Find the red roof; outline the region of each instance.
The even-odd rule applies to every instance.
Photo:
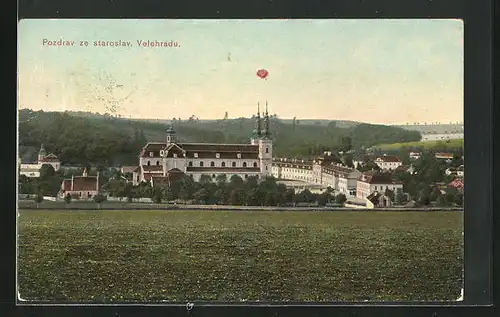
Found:
[[[462,179],[457,179],[453,180],[453,181],[449,183],[449,186],[454,187],[460,189],[464,187],[464,180]]]
[[[94,191],[99,189],[97,187],[98,183],[98,178],[95,176],[86,176],[88,177],[80,176],[75,176],[73,180],[73,191],[79,191],[90,190]]]
[[[64,181],[63,179],[62,190],[65,191],[70,191],[71,189],[71,181],[73,180],[69,179],[65,179]]]
[[[42,162],[59,162],[59,160],[57,156],[53,154],[49,154],[43,157],[38,161]]]
[[[435,157],[438,158],[446,158],[453,159],[453,153],[435,153]]]

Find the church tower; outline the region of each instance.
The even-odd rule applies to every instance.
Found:
[[[176,143],[177,141],[176,133],[171,124],[168,129],[166,131],[166,137],[167,145],[170,145],[172,143]]]
[[[251,144],[253,145],[257,145],[260,138],[261,138],[262,134],[261,127],[260,108],[260,105],[258,102],[258,110],[257,115],[255,119],[255,129],[253,130],[253,134],[251,140]]]
[[[46,151],[43,144],[42,142],[41,147],[38,154],[38,162],[44,161],[42,160],[44,159],[46,155]]]
[[[268,115],[267,100],[266,103],[266,110],[264,116],[264,129],[262,130],[261,137],[258,141],[259,147],[259,153],[260,167],[261,177],[266,177],[271,175],[272,170],[272,142],[270,130],[269,113]]]

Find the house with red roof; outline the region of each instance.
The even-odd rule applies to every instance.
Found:
[[[79,199],[90,199],[99,193],[99,173],[95,176],[89,176],[87,173],[86,168],[81,176],[74,176],[70,179],[64,179],[61,185],[61,188],[59,194],[60,197],[63,198],[68,194]]]

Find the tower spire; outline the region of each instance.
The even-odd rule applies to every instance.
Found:
[[[269,115],[268,112],[268,104],[266,99],[266,108],[264,118],[264,129],[263,133],[265,137],[269,137],[270,135]]]
[[[262,134],[261,124],[260,109],[260,102],[258,102],[258,110],[256,120],[256,128],[255,133],[257,137],[260,137]]]

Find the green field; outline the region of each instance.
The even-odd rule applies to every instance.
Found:
[[[215,211],[71,211],[21,210],[18,220],[19,241],[18,278],[20,297],[27,300],[124,301],[184,301],[189,300],[260,301],[423,300],[454,300],[459,297],[462,283],[463,240],[462,236],[463,216],[461,212],[234,212]]]
[[[463,147],[463,139],[453,139],[448,142],[443,140],[422,141],[416,142],[395,143],[389,144],[382,144],[376,145],[372,147],[373,149],[388,150],[397,150],[403,148],[418,148],[429,149],[433,148],[437,146],[447,148],[459,148]]]

